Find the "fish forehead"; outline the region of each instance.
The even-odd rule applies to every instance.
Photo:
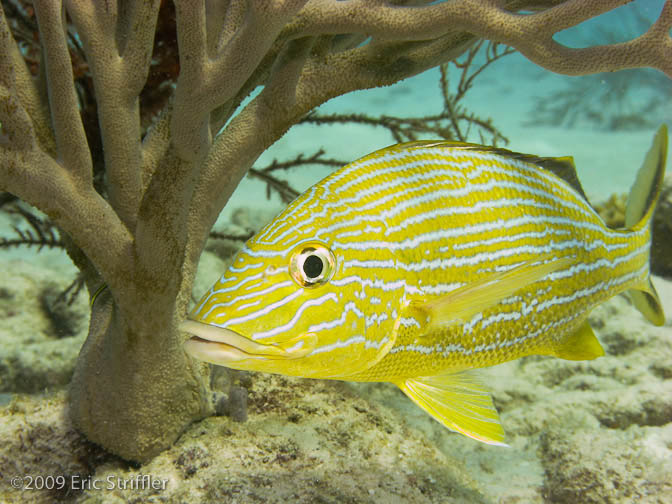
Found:
[[[404,174],[422,173],[427,166],[435,165],[440,169],[446,166],[444,153],[438,149],[400,149],[398,145],[373,153],[343,167],[324,179],[298,198],[281,214],[261,231],[253,240],[255,245],[266,245],[273,246],[290,243],[297,235],[304,236],[314,232],[325,240],[329,240],[329,233],[315,227],[320,224],[337,221],[350,217],[356,212],[363,210],[361,203],[368,201],[387,189],[391,189],[389,182]],[[441,176],[445,177],[448,173],[442,169]],[[435,170],[431,176],[439,174]],[[461,176],[456,171],[453,175]],[[396,185],[403,181],[397,181]]]

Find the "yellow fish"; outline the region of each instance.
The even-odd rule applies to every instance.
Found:
[[[185,343],[185,350],[198,359],[236,369],[260,371],[313,378],[394,383],[418,405],[446,427],[488,444],[503,444],[504,433],[489,393],[468,371],[534,354],[550,355],[573,360],[593,359],[605,353],[586,320],[591,308],[620,292],[630,290],[635,305],[653,324],[663,325],[665,318],[649,276],[650,222],[661,188],[667,149],[667,129],[660,127],[629,195],[625,230],[609,229],[585,199],[571,158],[541,158],[478,145],[448,141],[419,141],[387,147],[341,168],[301,195],[244,246],[222,277],[199,301],[181,328],[194,336]]]

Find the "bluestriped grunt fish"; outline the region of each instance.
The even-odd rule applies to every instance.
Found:
[[[446,427],[488,444],[503,444],[504,433],[490,395],[470,371],[538,353],[573,360],[593,359],[605,353],[586,320],[592,307],[628,289],[635,305],[652,324],[663,325],[665,318],[649,276],[650,222],[661,188],[667,149],[667,129],[660,127],[628,198],[625,230],[609,229],[586,200],[571,158],[541,158],[478,145],[448,141],[419,141],[387,147],[341,168],[302,194],[243,247],[222,277],[197,304],[181,328],[194,336],[185,343],[185,351],[199,359],[232,368],[314,378],[394,383],[419,406]]]

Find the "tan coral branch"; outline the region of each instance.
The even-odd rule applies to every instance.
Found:
[[[36,149],[36,140],[34,128],[30,117],[13,91],[12,87],[0,86],[0,125],[2,125],[0,140],[0,174],[0,187],[8,191],[11,186],[11,180],[6,172],[7,168],[5,158],[8,152],[12,152],[31,151]]]
[[[672,2],[667,0],[658,19],[644,35],[623,43],[575,49],[568,47],[553,40],[553,35],[559,31],[608,10],[609,1],[584,1],[574,0],[538,14],[524,17],[519,20],[520,30],[493,30],[493,39],[514,47],[533,62],[551,71],[567,75],[581,75],[615,71],[630,68],[654,67],[672,78],[672,43],[669,32],[672,21]],[[540,18],[527,20],[536,16]]]
[[[209,129],[209,115],[211,111],[233,97],[257,67],[270,48],[285,23],[300,10],[307,0],[277,0],[270,2],[244,2],[234,0],[229,4],[234,14],[228,17],[222,28],[223,35],[207,33],[206,6],[202,0],[197,3],[182,0],[176,2],[178,36],[182,66],[175,93],[175,112],[171,127],[179,154],[188,161],[202,160],[211,141],[211,133]],[[213,38],[218,40],[216,54],[208,54],[206,41]],[[240,14],[243,3],[246,8],[241,21]]]
[[[16,86],[14,70],[3,72],[0,81],[0,120],[2,131],[7,138],[0,142],[0,190],[8,191],[43,211],[81,247],[109,284],[119,289],[128,289],[128,283],[132,278],[127,271],[130,260],[132,238],[108,203],[94,190],[91,178],[91,167],[85,164],[91,160],[80,160],[81,156],[87,157],[89,152],[80,123],[64,29],[60,3],[43,0],[35,3],[43,44],[50,44],[44,54],[51,101],[51,117],[59,139],[60,159],[54,159],[49,151],[43,151],[43,142],[37,142],[35,122],[40,115],[31,116],[20,99]],[[0,66],[4,70],[12,60],[8,39],[2,36]],[[4,13],[0,22],[0,34],[6,26]]]
[[[451,30],[459,29],[487,39],[504,43],[517,49],[536,64],[558,73],[577,75],[637,67],[654,67],[672,77],[672,56],[669,33],[663,29],[669,25],[670,0],[667,1],[658,21],[646,35],[624,43],[580,49],[570,48],[554,41],[553,36],[560,31],[628,3],[631,0],[568,0],[548,9],[528,15],[521,15],[505,10],[506,2],[487,0],[454,0],[421,7],[401,7],[359,0],[340,2],[329,0],[311,0],[285,30],[282,35],[289,37],[311,35],[349,33],[363,33],[381,40],[418,41],[438,38]],[[530,8],[541,2],[516,2],[517,8],[523,8],[528,3]]]
[[[129,4],[128,9],[123,9],[114,2],[81,2],[77,0],[66,0],[67,9],[82,40],[94,82],[109,191],[109,201],[124,223],[130,230],[134,230],[144,187],[141,168],[142,162],[139,97],[148,73],[159,4],[158,0],[151,0]]]
[[[79,105],[75,89],[73,85],[74,80],[71,61],[65,34],[65,19],[61,1],[53,0],[36,0],[34,5],[43,45],[43,53],[49,93],[49,103],[51,111],[51,119],[57,146],[57,155],[67,170],[85,186],[92,184],[92,161],[79,110]]]
[[[56,147],[50,120],[47,93],[40,90],[31,75],[27,65],[16,42],[12,36],[0,4],[0,82],[4,82],[6,86],[14,92],[31,119],[35,135],[40,146],[45,152],[55,155]]]

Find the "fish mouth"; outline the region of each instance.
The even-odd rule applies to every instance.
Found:
[[[180,324],[179,330],[189,333],[193,336],[183,344],[183,348],[191,356],[210,363],[224,365],[250,359],[292,359],[304,356],[313,349],[314,344],[303,344],[306,338],[293,340],[280,344],[262,344],[229,329],[220,327],[191,320],[186,320]],[[309,338],[305,343],[311,343],[313,338]]]

